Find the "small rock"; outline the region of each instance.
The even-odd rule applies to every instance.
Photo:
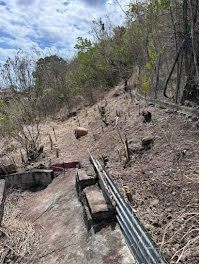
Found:
[[[192,117],[191,120],[193,122],[197,122],[198,121],[198,117]]]
[[[68,113],[67,117],[70,118],[71,117],[75,117],[77,114],[77,112],[76,111]]]
[[[146,223],[145,226],[146,229],[149,230],[153,230],[154,229],[153,225]]]
[[[167,110],[166,108],[165,113],[170,114],[176,114],[178,112],[176,110],[168,109]]]
[[[159,201],[158,199],[155,199],[150,202],[150,206],[154,206],[158,205]]]
[[[120,95],[120,94],[117,90],[113,95],[113,97],[119,97]]]
[[[159,108],[162,109],[166,109],[166,107],[162,105],[159,105]]]
[[[143,122],[145,123],[150,122],[151,122],[152,118],[152,116],[151,112],[147,111],[143,111],[142,114],[142,115],[144,118]]]
[[[161,226],[161,224],[157,221],[152,224],[152,225],[157,228],[160,228]]]
[[[186,100],[185,99],[184,105],[188,107],[194,107],[195,106],[194,102],[193,102]]]
[[[129,151],[131,155],[140,153],[143,149],[143,147],[139,144],[141,143],[136,143],[138,144],[133,144],[129,146]]]
[[[167,218],[169,220],[173,219],[172,218],[172,215],[168,215]]]
[[[85,128],[81,127],[77,127],[75,130],[75,135],[76,139],[80,139],[79,138],[88,134],[88,130]]]
[[[143,138],[142,141],[142,147],[145,149],[143,150],[147,150],[151,149],[151,148],[154,143],[154,138],[150,136]]]

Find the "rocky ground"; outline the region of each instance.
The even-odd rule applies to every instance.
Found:
[[[199,264],[199,216],[198,212],[199,206],[199,166],[198,161],[199,147],[199,133],[196,124],[184,116],[178,115],[170,110],[156,107],[137,100],[117,87],[107,95],[106,101],[102,101],[92,107],[85,108],[79,112],[78,116],[81,126],[88,128],[88,135],[78,140],[74,137],[74,130],[78,125],[77,116],[64,120],[65,115],[63,111],[59,117],[42,125],[41,136],[41,142],[44,147],[45,155],[36,162],[34,166],[42,163],[49,164],[80,160],[86,157],[89,150],[95,157],[103,155],[108,157],[107,170],[122,192],[124,184],[129,187],[132,197],[131,205],[139,218],[161,250],[169,263]],[[127,137],[130,151],[130,161],[126,162],[125,153],[119,134]],[[148,123],[143,123],[143,116],[139,114],[144,110],[151,111],[152,121]],[[153,141],[148,150],[144,150],[141,145],[142,139],[150,136]],[[105,106],[106,120],[99,112],[99,106]],[[54,143],[53,151],[50,147],[49,135],[50,133]],[[18,156],[12,152],[8,156]],[[57,148],[60,156],[56,157]],[[56,138],[53,132],[54,127]]]

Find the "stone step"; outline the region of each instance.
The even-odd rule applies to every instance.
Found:
[[[87,170],[82,169],[78,169],[76,175],[76,182],[78,194],[81,192],[82,192],[82,190],[88,186],[96,184],[97,180],[96,176],[95,174],[89,175],[88,174],[86,171]]]
[[[97,173],[88,159],[80,162],[79,167],[76,174],[76,187],[79,199],[83,206],[83,215],[86,227],[89,232],[91,228],[95,233],[102,228],[110,224],[115,223],[115,209],[112,204],[109,198],[105,196],[97,183],[98,181]]]
[[[88,206],[93,223],[97,223],[101,221],[112,222],[115,218],[115,210],[110,201],[109,202],[107,198],[106,200],[102,192],[99,188],[98,185],[94,185],[92,186],[86,187],[83,192],[83,197],[84,203],[87,207]]]
[[[87,175],[91,176],[95,176],[96,174],[96,173],[92,165],[88,159],[84,160],[82,160],[79,164],[79,169],[84,169],[86,171]]]

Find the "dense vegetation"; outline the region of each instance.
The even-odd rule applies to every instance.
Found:
[[[38,59],[36,63],[34,59],[26,56],[20,51],[15,58],[9,58],[1,70],[2,79],[5,87],[9,87],[9,98],[1,101],[0,121],[2,133],[16,137],[23,143],[26,149],[38,138],[40,119],[59,110],[63,105],[67,105],[69,111],[75,107],[79,99],[87,103],[92,104],[109,89],[122,80],[126,82],[133,73],[138,72],[137,76],[136,85],[140,92],[155,98],[163,96],[178,103],[186,104],[188,100],[198,104],[199,92],[199,0],[149,0],[130,3],[127,9],[122,11],[126,14],[126,21],[124,25],[110,29],[109,24],[100,20],[94,23],[91,40],[79,37],[75,46],[78,54],[70,61],[66,61],[55,55]],[[36,131],[30,128],[36,125]]]

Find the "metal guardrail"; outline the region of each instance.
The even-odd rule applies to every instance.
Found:
[[[90,153],[90,160],[94,167],[98,175],[99,180],[99,184],[101,188],[107,195],[111,194],[116,204],[116,217],[119,224],[123,232],[125,238],[130,249],[138,264],[168,264],[164,259],[159,252],[157,247],[151,239],[144,228],[140,223],[134,212],[133,212],[131,208],[126,202],[120,193],[117,187],[111,178],[102,166],[98,160],[94,160],[94,159]],[[108,191],[106,185],[108,185]]]

